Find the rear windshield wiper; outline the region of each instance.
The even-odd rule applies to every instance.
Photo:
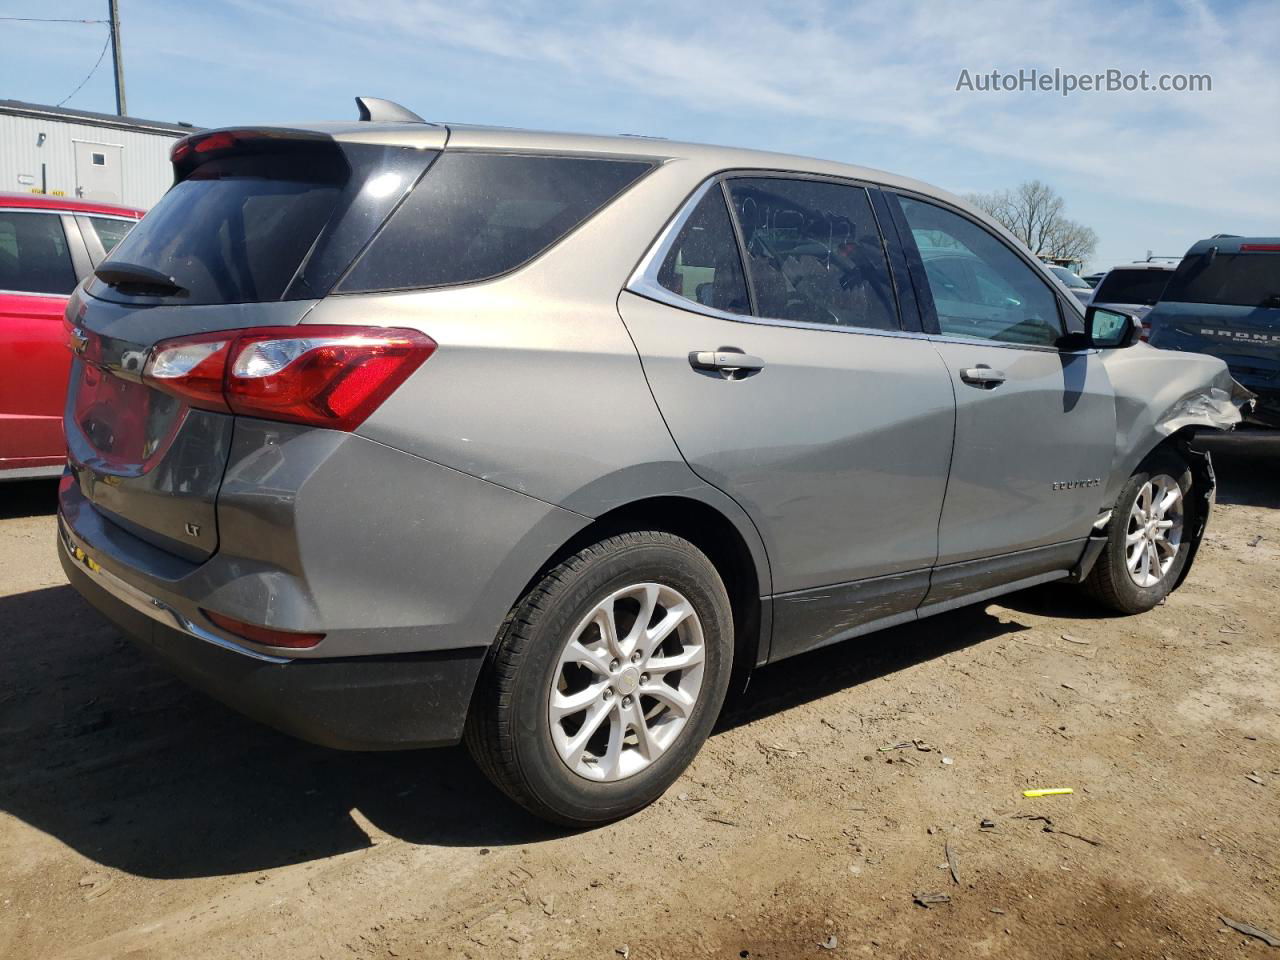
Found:
[[[185,294],[189,292],[172,277],[152,268],[141,265],[122,262],[106,262],[95,269],[94,274],[98,279],[124,293],[143,295],[169,296]]]

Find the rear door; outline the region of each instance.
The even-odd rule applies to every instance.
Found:
[[[929,595],[929,603],[1070,566],[1097,517],[1102,493],[1115,450],[1115,412],[1111,385],[1099,358],[1091,351],[1063,352],[1056,345],[1064,330],[1059,298],[1037,267],[965,213],[920,199],[899,195],[900,226],[913,263],[928,283],[918,290],[935,350],[942,358],[954,386],[957,408],[954,454],[939,530],[939,563]]]
[[[51,211],[0,209],[0,471],[55,468],[64,460],[62,416],[70,359],[62,329],[63,311],[77,278],[62,215]]]
[[[640,352],[656,400],[685,458],[702,478],[733,496],[754,520],[767,546],[775,589],[773,657],[783,656],[852,634],[867,623],[914,616],[936,554],[938,520],[951,450],[954,404],[949,378],[932,345],[901,330],[894,283],[867,189],[852,184],[801,179],[742,176],[705,184],[668,228],[620,299],[620,310]]]

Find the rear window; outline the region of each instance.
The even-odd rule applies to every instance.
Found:
[[[339,154],[318,153],[302,164],[295,155],[233,155],[206,161],[177,183],[133,230],[116,245],[110,260],[116,264],[134,264],[160,271],[188,291],[182,301],[193,304],[257,302],[280,299],[312,244],[335,210],[348,171]]]
[[[1211,258],[1203,255],[1185,258],[1169,285],[1165,299],[1178,302],[1208,303],[1280,308],[1280,255],[1260,253],[1240,254],[1219,254]]]
[[[338,286],[338,292],[369,292],[460,284],[489,278],[508,272],[531,260],[591,216],[652,167],[648,162],[562,156],[470,153],[445,151]]]
[[[1160,300],[1172,275],[1172,271],[1164,270],[1132,269],[1114,269],[1108,273],[1096,289],[1093,300],[1098,303],[1122,303],[1148,305],[1154,305]]]
[[[109,254],[114,248],[129,232],[137,221],[112,218],[88,217],[87,219],[102,246],[104,253]]]

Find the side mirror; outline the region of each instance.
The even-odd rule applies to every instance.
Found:
[[[1089,306],[1086,310],[1086,324],[1090,345],[1096,348],[1105,349],[1128,347],[1135,342],[1140,323],[1136,316],[1116,310],[1094,306]]]

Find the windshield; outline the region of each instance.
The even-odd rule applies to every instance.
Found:
[[[1219,254],[1211,258],[1204,255],[1186,258],[1170,283],[1166,299],[1180,302],[1213,303],[1275,308],[1280,307],[1280,256],[1263,253]]]
[[[1054,265],[1049,268],[1059,280],[1060,279],[1067,287],[1077,289],[1090,289],[1089,285],[1084,280],[1068,269],[1060,266]]]
[[[1139,269],[1113,269],[1105,277],[1096,289],[1093,299],[1094,303],[1125,303],[1152,306],[1160,300],[1173,272],[1168,270],[1137,268]]]

